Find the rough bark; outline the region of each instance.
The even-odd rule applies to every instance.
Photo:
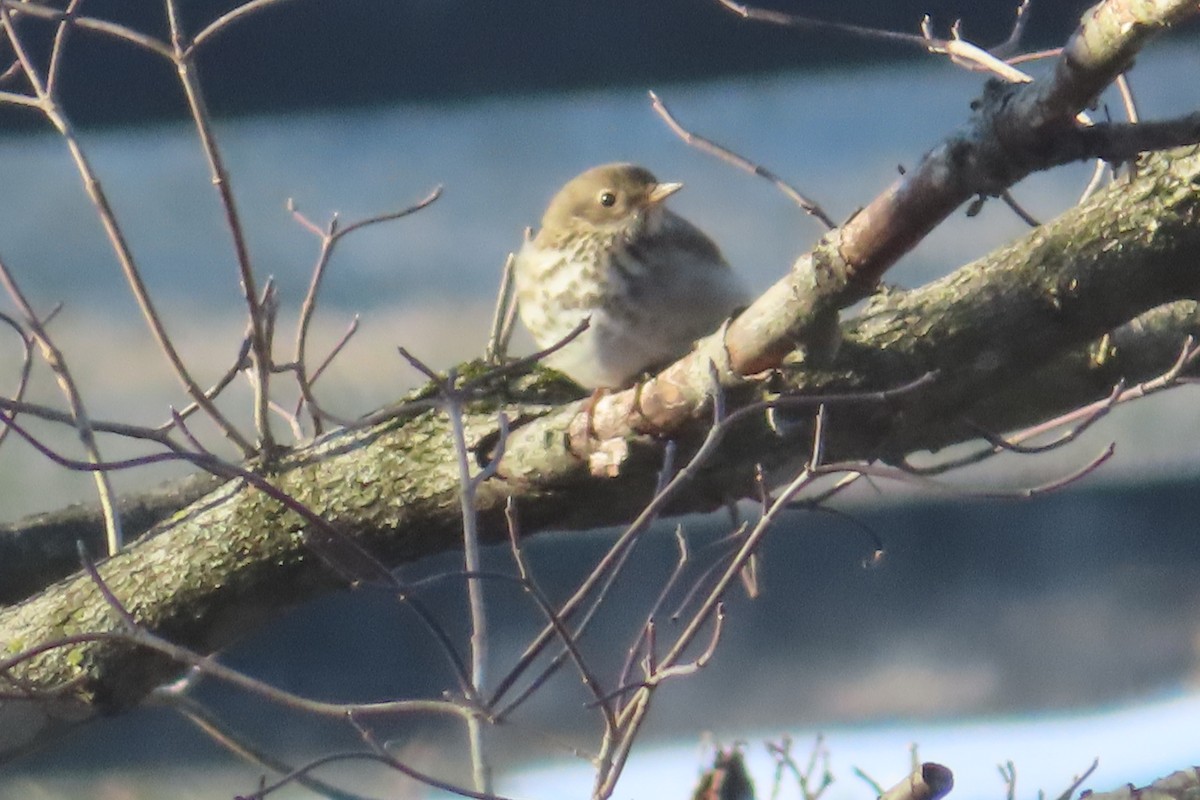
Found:
[[[838,404],[833,408],[828,458],[872,460],[971,439],[972,429],[952,423],[964,413],[996,430],[1056,413],[1105,393],[1116,374],[1135,381],[1166,369],[1198,319],[1193,299],[1200,285],[1200,150],[1193,148],[1147,159],[1135,178],[1121,182],[1001,251],[920,290],[882,294],[862,314],[843,323],[844,343],[830,368],[785,370],[795,391],[817,393],[891,387],[935,369],[930,385],[883,405],[867,402]],[[152,533],[98,568],[114,594],[142,627],[198,652],[218,650],[282,610],[341,584],[339,578],[310,548],[311,525],[260,490],[233,480],[153,529]],[[446,414],[426,409],[363,429],[332,434],[280,465],[270,481],[390,567],[459,545],[459,481]],[[598,476],[571,446],[568,431],[586,416],[582,402],[477,401],[467,409],[467,438],[484,452],[496,443],[498,410],[514,421],[499,475],[480,486],[478,512],[485,537],[504,536],[503,504],[515,499],[527,534],[550,529],[587,528],[623,522],[646,503],[654,487],[664,441],[646,434],[623,437],[610,473]],[[83,719],[128,708],[179,668],[164,658],[112,640],[60,646],[12,668],[21,683],[5,688],[16,695],[0,702],[1,757],[52,739]],[[119,629],[120,622],[88,575],[77,574],[0,613],[0,639],[8,656],[61,637]],[[802,426],[795,436],[779,437],[757,419],[740,426],[722,451],[672,505],[675,512],[705,510],[749,490],[756,463],[783,465],[806,448]],[[707,412],[700,408],[674,435],[684,456],[708,427]],[[1113,328],[1121,344],[1101,360],[1087,347]],[[1035,390],[1051,368],[1065,388],[1053,397]],[[22,699],[20,689],[59,689]],[[754,391],[743,391],[730,400],[752,399]]]
[[[82,503],[36,515],[0,527],[0,605],[17,602],[49,584],[78,570],[80,565],[76,542],[82,542],[89,552],[103,552],[105,545],[103,513],[98,505]],[[119,498],[118,509],[126,535],[132,540],[162,520],[217,488],[224,481],[208,473],[198,473],[146,492]]]
[[[1157,29],[1196,12],[1194,1],[1150,0],[1140,3],[1103,3],[1087,15],[1047,81],[989,89],[971,123],[933,151],[914,170],[829,237],[732,324],[638,389],[617,393],[594,404],[494,391],[469,402],[463,424],[482,463],[500,442],[500,412],[513,422],[497,473],[477,490],[478,528],[488,540],[503,537],[505,503],[518,504],[524,533],[622,523],[643,507],[653,493],[668,436],[686,459],[709,427],[710,362],[731,404],[753,401],[766,385],[807,396],[893,388],[929,372],[933,380],[901,396],[834,403],[825,454],[828,460],[896,460],[915,450],[934,450],[975,435],[963,419],[994,430],[1044,418],[1104,394],[1113,375],[1136,381],[1164,371],[1197,323],[1195,299],[1200,285],[1200,152],[1196,147],[1150,158],[1135,173],[1021,240],[920,290],[882,295],[840,328],[842,344],[836,354],[823,347],[838,309],[869,291],[896,259],[966,199],[1001,191],[1031,171],[1093,153],[1098,146],[1074,120]],[[318,526],[255,485],[232,480],[153,527],[147,536],[98,567],[105,583],[138,627],[199,653],[217,650],[294,604],[345,583],[329,562],[354,563],[359,547],[388,568],[459,545],[459,475],[447,415],[425,404],[358,430],[337,432],[282,460],[263,478],[323,521]],[[178,664],[121,639],[94,639],[125,624],[93,577],[75,573],[0,614],[0,652],[14,658],[0,667],[0,760],[49,740],[93,716],[127,709],[179,669]],[[783,470],[809,447],[802,414],[783,436],[749,417],[726,436],[723,448],[674,499],[670,512],[703,511],[751,491],[757,466]],[[1196,141],[1195,119],[1187,118],[1169,141]],[[1059,395],[1039,391],[1049,369],[1061,382]],[[802,360],[784,358],[797,342],[804,344]],[[1111,331],[1109,344],[1098,350],[1094,342]],[[1133,150],[1151,146],[1134,136]]]

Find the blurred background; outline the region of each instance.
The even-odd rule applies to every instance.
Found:
[[[305,292],[319,242],[286,212],[288,199],[319,225],[336,213],[346,222],[408,206],[440,184],[445,196],[420,214],[355,233],[338,247],[324,288],[311,347],[320,354],[360,315],[360,331],[317,389],[329,409],[353,417],[393,400],[419,379],[395,354],[399,344],[440,368],[482,353],[503,260],[561,184],[589,165],[632,160],[686,186],[671,205],[709,232],[755,288],[765,289],[822,231],[770,185],[686,146],[651,111],[646,92],[655,89],[684,124],[771,168],[843,220],[964,120],[985,79],[915,49],[744,22],[709,0],[584,3],[291,0],[243,20],[202,51],[199,64],[259,276],[276,278],[286,331]],[[1002,792],[992,766],[1044,731],[1056,745],[1031,749],[1016,766],[1053,783],[1024,785],[1058,791],[1114,740],[1093,785],[1101,789],[1195,763],[1169,747],[1188,740],[1200,660],[1200,547],[1195,526],[1200,414],[1194,390],[1180,389],[1119,410],[1071,449],[1042,457],[1004,457],[954,478],[964,489],[1035,485],[1063,475],[1115,440],[1117,457],[1071,490],[1031,502],[987,502],[884,485],[866,488],[841,502],[851,519],[796,513],[766,545],[762,600],[734,599],[723,649],[707,670],[660,693],[644,742],[685,742],[670,769],[631,773],[618,796],[669,796],[647,781],[671,774],[682,797],[695,774],[697,733],[754,741],[781,732],[848,731],[832,746],[844,773],[834,796],[868,796],[848,775],[856,763],[887,784],[906,772],[908,742],[973,742],[975,750],[953,751],[961,798]],[[128,46],[78,31],[66,52],[63,97],[180,349],[205,384],[230,365],[245,330],[231,242],[169,66]],[[161,423],[184,398],[148,336],[62,142],[28,109],[0,108],[0,252],[37,309],[63,304],[51,327],[96,419]],[[334,700],[438,695],[450,680],[423,633],[390,599],[357,592],[325,598],[227,654],[227,661],[287,688]],[[0,797],[212,797],[253,790],[258,772],[226,755],[168,710],[150,709],[87,727],[76,739],[0,772]],[[965,36],[987,47],[1008,37],[1014,4],[776,2],[786,11],[911,32],[926,12],[941,35],[961,16]],[[561,743],[590,745],[596,730],[569,675],[543,692],[501,741],[512,775],[542,757],[565,761]],[[1026,230],[999,202],[970,219],[957,214],[888,275],[898,286],[919,286]],[[1149,47],[1129,76],[1144,118],[1172,116],[1200,108],[1200,49],[1193,31]],[[0,451],[3,521],[92,498],[90,478],[70,476],[12,439]],[[205,685],[201,695],[232,721],[290,753],[313,755],[355,745],[354,737]],[[547,591],[559,598],[588,571],[610,533],[538,536],[529,554]],[[424,769],[461,778],[457,732],[411,725],[395,733],[402,755]],[[1085,164],[1025,180],[1014,194],[1043,219],[1073,203],[1091,172]],[[618,608],[655,594],[675,553],[669,527],[647,538]],[[538,618],[517,597],[493,590],[500,665],[514,655]],[[1087,3],[1034,4],[1025,49],[1061,44]],[[83,12],[163,35],[165,21],[158,4],[90,1]],[[520,797],[585,793],[585,776],[512,778]],[[627,646],[631,621],[614,612],[589,643],[600,654]],[[439,582],[428,600],[461,626],[459,587]],[[191,31],[235,4],[195,0],[182,4]],[[158,468],[120,473],[118,486],[134,491],[179,473]],[[697,545],[722,536],[729,524],[723,517],[685,521]],[[1137,711],[1157,714],[1140,750],[1125,746]],[[419,792],[382,774],[352,777],[396,797]],[[21,350],[0,341],[0,374],[15,382]],[[866,570],[867,527],[888,549],[882,566]],[[456,568],[451,555],[412,567],[412,579]],[[1078,714],[1112,739],[1092,740],[1070,732]],[[59,403],[52,381],[41,374],[33,399]],[[225,405],[248,420],[244,386]],[[108,458],[128,454],[123,443],[103,443]]]

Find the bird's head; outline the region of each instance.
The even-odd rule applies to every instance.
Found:
[[[631,164],[617,163],[595,167],[580,174],[567,183],[551,201],[543,218],[543,227],[554,229],[584,224],[601,229],[626,229],[645,226],[652,227],[661,214],[663,201],[682,187],[682,183],[662,183],[645,168]]]

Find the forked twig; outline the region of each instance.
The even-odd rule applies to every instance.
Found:
[[[350,761],[371,761],[384,764],[390,768],[434,789],[476,800],[509,800],[504,796],[489,792],[485,793],[473,791],[421,772],[388,755],[375,752],[353,752],[332,754],[315,759],[288,775],[256,792],[241,796],[240,800],[259,800],[287,785],[298,777],[328,764]]]
[[[810,751],[806,765],[802,768],[797,764],[792,754],[793,741],[790,736],[784,736],[780,742],[766,742],[767,750],[776,763],[775,777],[773,782],[771,798],[775,800],[782,787],[782,778],[785,770],[791,773],[799,786],[803,800],[817,800],[834,781],[834,777],[830,768],[830,755],[822,734],[818,734]],[[814,787],[813,782],[819,765],[821,769],[820,782]]]
[[[429,206],[440,197],[443,187],[437,186],[422,199],[402,209],[365,218],[343,226],[335,213],[323,230],[299,211],[293,200],[288,201],[287,208],[294,220],[320,239],[320,247],[301,309],[296,331],[293,361],[302,401],[309,406],[315,434],[323,432],[322,415],[313,395],[312,385],[320,374],[341,349],[353,331],[348,332],[319,367],[309,375],[307,363],[307,345],[310,326],[317,307],[317,298],[335,247],[341,239],[359,229],[406,217]],[[357,328],[357,320],[351,327]]]
[[[990,48],[990,52],[996,57],[1004,59],[1016,55],[1019,51],[1021,41],[1030,18],[1028,13],[1032,0],[1021,0],[1015,12],[1014,23],[1009,36],[1004,42]]]
[[[488,465],[474,476],[471,471],[471,452],[467,442],[464,421],[464,397],[457,385],[457,377],[453,369],[444,380],[426,364],[402,347],[398,351],[411,365],[436,384],[438,388],[441,406],[450,423],[452,443],[460,482],[459,496],[462,519],[464,561],[467,578],[468,605],[471,624],[470,647],[470,676],[471,698],[477,702],[482,698],[486,678],[490,645],[486,608],[481,577],[481,546],[476,508],[478,486],[494,475],[504,451],[508,430],[507,417],[501,412],[498,419],[499,437]],[[484,742],[484,727],[479,715],[471,715],[466,720],[474,782],[477,791],[483,794],[492,793],[491,759]]]
[[[600,680],[588,665],[571,632],[555,611],[552,603],[537,584],[525,559],[520,543],[520,529],[515,502],[511,496],[506,503],[505,512],[511,553],[518,570],[520,582],[534,599],[549,623],[553,625],[561,641],[578,669],[583,683],[593,695],[595,706],[602,710],[607,732],[615,729],[615,717],[611,705],[605,699]],[[499,715],[496,720],[503,721]]]
[[[4,261],[0,258],[0,281],[24,316],[30,335],[40,348],[42,356],[51,369],[70,410],[70,416],[89,461],[95,465],[103,462],[95,436],[95,432],[81,395],[61,352],[49,335],[15,280]],[[113,556],[123,547],[124,539],[120,515],[116,506],[116,499],[108,472],[93,469],[92,474],[103,514],[108,554]],[[11,417],[5,427],[5,433],[14,426]]]
[[[1175,362],[1159,376],[1127,388],[1119,381],[1107,397],[1004,437],[978,429],[980,433],[989,443],[990,447],[929,466],[917,467],[905,463],[905,469],[919,475],[935,475],[980,462],[1003,451],[1038,452],[1056,448],[1073,441],[1116,406],[1137,399],[1174,387],[1184,380],[1185,372],[1200,359],[1200,347],[1190,335],[1185,341]],[[1022,444],[1065,426],[1071,427],[1050,443],[1032,448]]]
[[[240,449],[244,457],[252,456],[256,449],[228,420],[206,396],[191,374],[175,347],[150,296],[134,257],[105,191],[59,103],[57,96],[50,93],[16,29],[13,18],[14,13],[35,13],[36,5],[0,0],[0,22],[34,94],[24,101],[0,93],[0,101],[18,102],[37,108],[61,135],[91,200],[127,281],[151,332],[175,374],[189,395],[218,426],[224,435]],[[145,41],[130,39],[140,46],[146,46]],[[51,16],[61,19],[64,15],[55,11]],[[147,48],[162,55],[161,49]],[[73,25],[81,21],[73,17]]]
[[[1081,467],[1065,475],[1040,485],[1010,491],[967,489],[937,481],[907,466],[893,467],[876,464],[854,466],[853,471],[869,477],[889,479],[947,493],[991,499],[1026,499],[1060,490],[1079,481],[1096,470],[1115,454],[1115,443],[1109,443],[1095,456]],[[849,471],[851,467],[843,465],[839,471]]]
[[[577,613],[591,593],[603,584],[612,582],[641,533],[655,520],[678,491],[692,480],[700,469],[717,451],[726,434],[734,424],[750,416],[760,414],[772,405],[807,406],[843,402],[889,402],[896,397],[918,389],[934,380],[936,374],[930,373],[898,388],[872,392],[803,397],[785,397],[775,401],[746,405],[723,417],[718,424],[713,424],[691,459],[660,488],[634,521],[629,524],[588,576],[558,610],[559,617],[567,622]],[[529,643],[517,662],[494,690],[490,704],[496,703],[513,685],[543,650],[555,634],[548,625]],[[498,714],[508,714],[516,700]]]
[[[260,746],[248,740],[246,736],[232,728],[202,704],[188,696],[160,688],[151,693],[148,702],[170,708],[194,725],[203,733],[235,756],[252,765],[283,775],[295,775],[295,782],[315,793],[331,800],[370,800],[366,796],[344,790],[306,774],[297,774],[295,768],[268,753]]]
[[[193,50],[182,28],[177,0],[165,0],[172,52],[172,62],[176,68],[198,139],[231,236],[240,284],[250,326],[251,365],[254,375],[254,416],[258,437],[258,451],[268,458],[274,457],[275,442],[270,423],[269,401],[272,370],[272,341],[269,314],[260,300],[256,278],[245,233],[227,169],[212,126],[206,100],[199,84]]]

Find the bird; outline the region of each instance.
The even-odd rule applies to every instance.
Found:
[[[664,206],[664,202],[683,187],[679,182],[660,182],[648,169],[625,162],[592,167],[567,182],[548,203],[536,236],[528,236],[515,256],[513,269],[519,316],[541,350],[562,342],[587,319],[587,329],[543,360],[586,389],[622,389],[650,369],[665,365],[688,353],[697,338],[711,333],[752,299],[745,285],[728,264],[716,243],[696,226]]]

